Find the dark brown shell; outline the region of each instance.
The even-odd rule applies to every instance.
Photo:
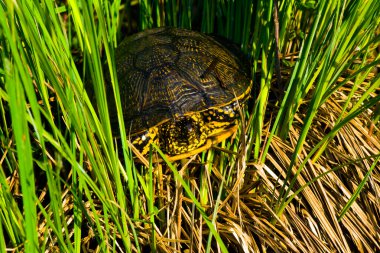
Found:
[[[127,129],[134,133],[142,131],[165,122],[176,117],[225,105],[246,96],[250,88],[250,75],[244,71],[238,58],[222,45],[211,37],[198,32],[175,28],[164,27],[141,32],[127,38],[121,43],[116,52],[116,65],[123,112]],[[115,108],[111,108],[111,117],[117,118]]]

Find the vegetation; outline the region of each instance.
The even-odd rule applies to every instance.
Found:
[[[210,1],[126,1],[80,0],[60,1],[0,0],[0,252],[268,252],[375,252],[380,251],[379,154],[380,146],[379,117],[380,55],[380,2],[376,0],[356,0]],[[114,57],[115,47],[126,35],[155,26],[176,26],[220,35],[234,41],[250,59],[255,90],[250,106],[242,114],[242,123],[237,135],[217,146],[186,161],[154,163],[151,157],[164,155],[154,146],[149,157],[138,163],[129,147],[128,136],[120,113],[118,129],[111,129],[106,97],[112,95],[120,102]],[[110,71],[112,94],[105,92],[104,71]]]

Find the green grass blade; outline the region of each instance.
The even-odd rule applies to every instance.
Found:
[[[363,179],[360,183],[355,191],[347,203],[340,212],[338,220],[341,221],[345,214],[347,213],[349,208],[354,204],[356,200],[368,181],[370,177],[377,165],[379,160],[380,160],[380,156],[378,156],[370,168],[366,173]]]

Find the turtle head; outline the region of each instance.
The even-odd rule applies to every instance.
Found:
[[[183,116],[175,118],[163,124],[159,127],[160,145],[164,152],[170,155],[173,155],[187,153],[199,147],[204,145],[207,139],[207,134],[204,130],[204,123],[203,118],[199,113],[195,113],[190,116]]]
[[[206,111],[197,112],[193,112],[188,115],[181,116],[177,116],[161,124],[151,127],[147,130],[135,136],[132,142],[141,152],[144,156],[148,153],[150,144],[154,143],[159,146],[162,151],[167,154],[172,161],[188,157],[191,155],[199,153],[224,140],[233,134],[237,129],[238,106],[236,102],[217,108],[212,108]]]

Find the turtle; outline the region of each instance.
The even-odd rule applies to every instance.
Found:
[[[150,144],[155,143],[172,161],[181,159],[191,156],[207,149],[231,136],[237,130],[239,114],[239,108],[245,104],[251,92],[252,83],[249,72],[242,62],[241,58],[211,36],[191,30],[169,27],[160,27],[146,30],[135,34],[124,39],[115,51],[116,67],[122,110],[126,129],[129,134],[131,143],[145,156],[149,153]],[[110,115],[111,119],[117,119],[115,103],[111,98]]]

